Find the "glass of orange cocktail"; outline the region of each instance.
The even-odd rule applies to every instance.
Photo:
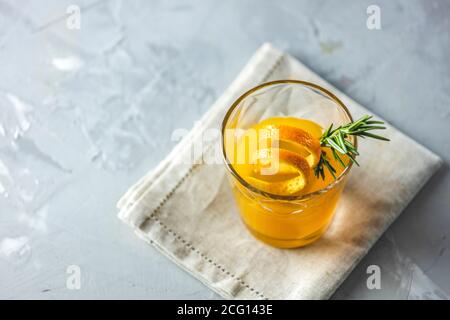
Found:
[[[330,125],[339,126],[353,121],[348,109],[335,95],[318,85],[304,81],[288,80],[281,80],[262,84],[243,94],[229,109],[223,121],[222,128],[223,153],[234,196],[243,221],[253,235],[264,242],[277,247],[288,248],[304,246],[318,239],[325,232],[331,221],[338,201],[347,179],[352,163],[345,155],[340,157],[340,161],[331,155],[333,151],[318,143],[323,133]],[[329,162],[336,170],[333,174],[322,175],[314,171],[322,153],[326,155]],[[356,137],[350,135],[347,139],[356,147]]]

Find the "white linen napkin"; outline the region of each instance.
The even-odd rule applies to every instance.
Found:
[[[338,205],[334,219],[329,229],[321,239],[311,245],[297,249],[277,249],[259,242],[248,233],[240,219],[226,178],[224,165],[191,161],[193,144],[203,137],[206,130],[219,128],[224,115],[235,99],[249,88],[270,80],[285,79],[298,79],[314,82],[334,92],[348,108],[355,118],[372,113],[334,88],[294,58],[273,48],[270,44],[264,44],[254,55],[238,77],[188,134],[160,164],[132,187],[118,202],[119,217],[135,231],[138,236],[153,245],[165,255],[225,298],[258,299],[328,299],[386,229],[397,217],[442,163],[440,158],[390,125],[384,134],[392,140],[388,143],[366,139],[359,144],[361,167],[353,167],[350,178]],[[220,150],[220,140],[217,136],[203,149],[205,158]]]

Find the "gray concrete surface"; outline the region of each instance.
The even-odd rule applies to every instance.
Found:
[[[133,235],[116,217],[115,203],[124,191],[141,176],[158,163],[173,146],[169,136],[175,128],[190,128],[234,78],[255,50],[266,40],[292,54],[340,89],[442,157],[446,164],[425,187],[335,294],[335,298],[358,299],[381,298],[447,298],[450,293],[450,177],[448,164],[450,160],[449,126],[450,118],[450,1],[441,0],[367,1],[97,1],[26,1],[0,0],[0,298],[74,299],[79,298],[219,298],[215,294]],[[380,265],[383,285],[380,290],[368,290],[366,268],[372,264]],[[371,3],[381,7],[381,31],[366,28],[367,8]],[[68,29],[66,9],[73,4],[81,7],[81,29]],[[76,291],[67,286],[68,268],[73,264],[81,270],[81,287]]]

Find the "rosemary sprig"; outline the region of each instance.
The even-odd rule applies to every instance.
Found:
[[[383,129],[386,129],[383,121],[378,121],[372,120],[373,117],[369,115],[365,115],[356,121],[346,124],[333,129],[333,124],[324,132],[320,139],[321,147],[330,147],[333,158],[345,168],[346,166],[341,156],[342,155],[346,155],[351,161],[357,165],[359,165],[356,158],[359,154],[355,146],[347,138],[350,136],[357,136],[363,138],[371,138],[380,140],[389,141],[389,139],[379,135],[374,134],[368,131]],[[329,155],[324,151],[322,151],[321,156],[317,165],[314,169],[314,173],[317,178],[325,179],[325,167],[330,173],[336,180],[336,169],[331,164],[329,160]]]

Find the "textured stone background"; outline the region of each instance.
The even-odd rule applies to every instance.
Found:
[[[450,0],[363,1],[103,1],[10,1],[0,0],[0,298],[218,298],[215,294],[133,235],[116,217],[115,203],[122,193],[141,176],[160,161],[174,145],[169,136],[175,128],[190,128],[234,78],[255,50],[266,40],[292,54],[340,89],[442,157],[446,164],[426,186],[336,293],[335,298],[446,298],[450,291],[450,205],[449,144],[450,100]],[[380,265],[382,272],[382,290],[366,289],[366,267],[371,264]],[[66,9],[72,3],[82,8],[80,31],[66,28]],[[366,9],[371,3],[381,6],[381,30],[368,30]],[[66,289],[68,265],[79,265],[82,275],[81,290]]]

